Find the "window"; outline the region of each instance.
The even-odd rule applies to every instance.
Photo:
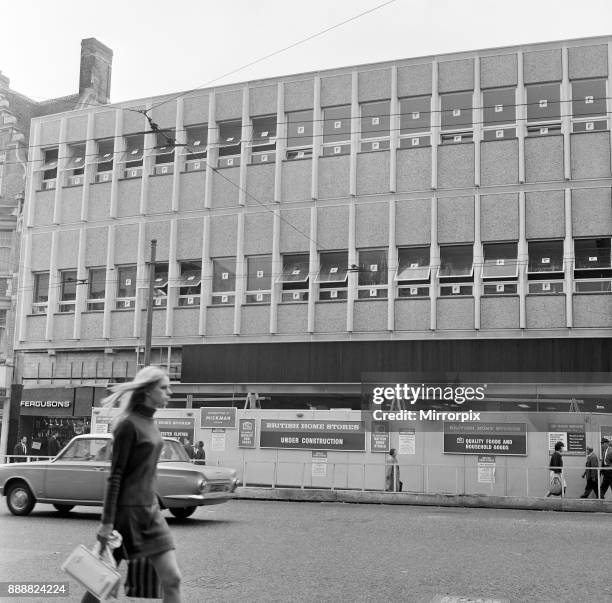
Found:
[[[319,284],[319,299],[322,301],[330,301],[347,299],[348,275],[348,251],[337,251],[335,252],[320,252],[320,268],[317,280]]]
[[[527,136],[542,136],[560,133],[561,129],[560,121],[561,117],[560,110],[560,85],[557,83],[549,83],[526,86],[527,98]]]
[[[14,232],[11,230],[2,230],[0,233],[0,274],[6,274],[12,272],[11,267],[11,260],[13,240]]]
[[[472,119],[472,107],[473,97],[472,92],[464,92],[460,93],[444,94],[440,95],[441,107],[441,131],[462,130],[467,130],[473,128]]]
[[[412,148],[422,146],[428,146],[430,143],[430,136],[422,136],[422,134],[430,132],[431,128],[431,96],[403,98],[399,100],[400,112],[400,148]]]
[[[95,159],[96,167],[96,171],[95,182],[111,181],[114,159],[114,143],[113,139],[106,139],[97,141],[98,151]]]
[[[50,190],[55,188],[57,175],[58,163],[58,147],[43,150],[43,165],[39,168],[40,186],[41,190]]]
[[[68,158],[65,170],[65,186],[78,186],[83,185],[84,181],[86,147],[85,143],[81,143],[68,146]]]
[[[340,106],[324,108],[322,112],[323,118],[323,145],[322,152],[323,156],[336,155],[342,155],[350,153],[351,143],[351,105]]]
[[[212,305],[229,304],[233,305],[235,301],[236,277],[236,257],[229,257],[227,258],[216,258],[212,260],[213,264]]]
[[[141,176],[142,170],[144,151],[144,134],[125,136],[126,148],[122,158],[122,162],[124,170],[123,175],[124,178],[132,178]]]
[[[290,112],[286,114],[287,128],[287,159],[300,159],[308,157],[312,155],[313,136],[313,110]]]
[[[173,167],[175,152],[175,132],[170,130],[156,133],[156,141],[154,151],[155,161],[154,170],[154,174],[169,174],[173,173]]]
[[[60,293],[59,312],[64,313],[72,313],[75,311],[77,276],[77,270],[60,271]]]
[[[473,263],[473,245],[454,245],[440,247],[440,265],[438,271],[438,276],[440,280],[440,296],[451,296],[472,295]]]
[[[358,271],[358,298],[362,299],[383,299],[387,297],[388,270],[388,250],[384,249],[376,249],[372,250],[360,250],[358,253],[359,260]]]
[[[186,127],[186,139],[185,156],[186,158],[185,171],[195,171],[204,170],[206,166],[208,135],[208,128],[207,124]]]
[[[219,161],[218,163],[219,167],[229,167],[238,166],[240,163],[242,128],[242,124],[240,120],[223,122],[218,125],[219,129],[219,138],[218,149]]]
[[[581,118],[597,116],[606,117],[607,113],[606,104],[606,79],[594,79],[592,80],[581,80],[572,82],[572,114],[573,118]]]
[[[390,101],[379,101],[377,102],[363,103],[360,105],[361,115],[361,151],[372,151],[385,150],[390,148]]]
[[[559,240],[553,240],[549,241],[528,241],[528,265],[529,293],[547,294],[563,292],[564,263],[563,260],[563,241]]]
[[[106,286],[106,268],[90,268],[88,278],[88,288],[87,311],[97,311],[104,310],[104,302]]]
[[[201,278],[201,262],[180,262],[180,274],[178,304],[180,306],[200,306]]]
[[[398,283],[398,297],[429,297],[430,263],[430,247],[422,247],[398,248],[398,268],[395,279]]]
[[[611,238],[595,238],[593,239],[575,239],[574,244],[574,252],[575,256],[574,267],[575,291],[580,292],[595,292],[610,291],[610,286],[612,274]]]
[[[492,243],[484,244],[484,260],[482,270],[482,275],[483,281],[482,290],[484,295],[508,295],[517,293],[517,285],[516,281],[518,274],[517,243],[511,242],[509,243]]]
[[[46,313],[48,306],[49,276],[48,272],[34,273],[33,298],[32,314]]]
[[[277,122],[276,114],[271,116],[255,117],[252,120],[251,163],[269,163],[275,160]]]
[[[283,302],[308,301],[309,254],[298,254],[296,255],[286,255],[282,257],[282,273],[277,281],[282,284],[282,294],[281,298]]]
[[[483,140],[487,141],[509,139],[516,138],[516,93],[515,88],[501,88],[497,89],[483,90],[483,117],[484,125]],[[514,127],[506,127],[511,124]]]
[[[155,263],[154,280],[153,307],[167,307],[168,289],[168,263]],[[146,294],[148,296],[148,289]]]
[[[271,289],[271,266],[272,260],[271,256],[256,256],[247,258],[247,290],[246,299],[247,303],[269,303],[271,297],[270,293]]]
[[[117,275],[118,279],[117,284],[117,290],[116,309],[129,309],[135,307],[136,283],[136,278],[137,270],[136,266],[131,265],[129,266],[121,266],[117,267]]]

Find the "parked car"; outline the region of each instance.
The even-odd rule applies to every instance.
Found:
[[[74,437],[52,460],[0,465],[0,495],[6,495],[8,509],[15,515],[28,515],[37,502],[52,504],[59,512],[66,513],[76,505],[102,506],[112,457],[112,436],[108,434],[91,434]],[[176,439],[164,438],[164,444],[158,465],[157,480],[157,490],[164,504],[174,516],[185,519],[196,510],[197,506],[223,503],[232,498],[238,483],[235,470],[216,466],[197,466],[190,461],[182,445]]]

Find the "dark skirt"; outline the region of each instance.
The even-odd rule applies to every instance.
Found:
[[[118,506],[115,523],[115,527],[123,537],[123,557],[130,559],[144,556],[149,557],[171,550],[175,549],[174,541],[166,521],[161,514],[158,504],[147,506]]]

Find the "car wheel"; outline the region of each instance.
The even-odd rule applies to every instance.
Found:
[[[195,511],[197,507],[195,506],[190,506],[192,507],[170,508],[169,510],[175,517],[183,519],[188,517],[192,515]]]
[[[25,482],[20,481],[12,484],[9,487],[6,494],[7,500],[7,506],[13,515],[24,516],[30,513],[34,507],[36,502],[34,497],[30,489]]]
[[[68,505],[54,504],[55,509],[60,512],[60,513],[65,514],[72,510],[74,507],[74,505]]]

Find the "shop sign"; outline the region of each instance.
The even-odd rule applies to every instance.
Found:
[[[312,455],[311,472],[312,477],[327,477],[327,461],[328,463],[327,451],[312,451]]]
[[[388,452],[390,448],[389,431],[389,424],[386,422],[373,422],[371,429],[370,448],[371,452]]]
[[[490,423],[480,422],[466,423],[444,422],[444,453],[461,454],[523,455],[527,455],[527,423]]]
[[[191,418],[182,418],[165,417],[161,418],[155,417],[155,422],[159,430],[162,437],[171,437],[181,440],[185,437],[189,438],[189,441],[193,443],[194,439],[195,425],[195,419]]]
[[[220,407],[204,407],[200,409],[200,428],[236,428],[236,408]]]
[[[219,428],[213,428],[211,436],[211,450],[217,452],[221,452],[225,451],[226,447],[226,434],[225,429]]]
[[[239,419],[239,437],[238,446],[242,448],[255,448],[255,419]]]
[[[553,454],[555,444],[560,441],[564,444],[564,454],[569,455],[584,456],[586,453],[586,435],[585,426],[581,424],[552,423],[549,424],[548,441],[548,448],[549,454]]]
[[[267,448],[310,449],[327,450],[365,451],[365,427],[363,421],[329,421],[301,420],[261,419],[260,428],[260,448]]]
[[[491,485],[495,483],[495,473],[496,465],[494,456],[484,455],[478,455],[478,483],[486,483]]]
[[[24,416],[72,416],[75,392],[74,388],[38,388],[34,389],[24,389],[22,392],[22,398],[20,402],[20,414]]]
[[[405,429],[403,430],[399,430],[398,441],[398,455],[416,455],[416,438],[415,429]]]

